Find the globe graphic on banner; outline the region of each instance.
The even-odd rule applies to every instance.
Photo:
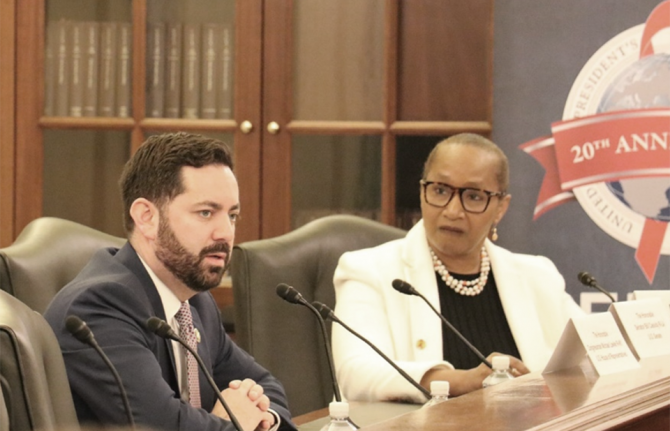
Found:
[[[628,67],[608,86],[597,109],[597,113],[603,113],[624,110],[639,109],[659,107],[670,107],[670,55],[662,53],[644,57]],[[626,179],[607,183],[607,187],[618,199],[632,210],[648,218],[663,221],[670,221],[670,177],[653,177]]]

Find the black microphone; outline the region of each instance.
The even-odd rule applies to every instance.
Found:
[[[296,289],[284,283],[280,283],[276,288],[277,295],[286,301],[295,304],[303,305],[312,311],[316,316],[320,324],[325,348],[330,369],[331,377],[335,399],[339,402],[342,400],[338,384],[336,379],[336,375],[334,367],[334,363],[328,335],[324,319],[318,311],[308,302],[304,298]]]
[[[470,350],[487,366],[492,369],[492,365],[477,348],[472,345],[438,310],[420,293],[407,282],[396,278],[392,283],[393,288],[399,292],[408,295],[413,295],[418,296],[424,300],[433,311],[452,332],[465,343]]]
[[[130,427],[134,430],[135,426],[134,419],[125,388],[116,369],[108,357],[103,351],[95,339],[91,330],[82,319],[74,315],[69,315],[65,321],[65,327],[75,338],[81,342],[91,346],[100,356],[110,370],[116,382],[119,389],[124,407]]]
[[[180,337],[173,330],[165,321],[157,317],[153,316],[146,321],[146,326],[148,330],[154,333],[162,338],[176,341],[179,343],[191,353],[196,360],[200,368],[205,375],[210,386],[215,392],[218,398],[228,415],[235,428],[239,431],[243,431],[243,429],[235,416],[221,394],[221,392],[212,377],[198,353],[193,349]]]
[[[329,319],[339,324],[351,333],[367,344],[393,367],[397,371],[410,383],[423,393],[426,398],[430,400],[431,396],[429,391],[423,387],[410,376],[392,360],[368,340],[340,320],[328,306],[320,302],[316,301],[312,304],[319,312],[324,319]]]
[[[585,271],[581,271],[578,275],[578,280],[583,284],[588,287],[590,287],[601,292],[608,296],[612,303],[617,302],[613,296],[606,290],[597,284],[596,279],[592,275]]]

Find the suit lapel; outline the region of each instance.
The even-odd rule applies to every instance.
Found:
[[[533,369],[535,364],[526,362],[531,358],[538,356],[537,351],[545,348],[543,335],[537,308],[534,302],[532,288],[527,282],[527,277],[518,270],[512,259],[513,255],[508,251],[494,245],[487,240],[486,248],[490,258],[492,270],[494,275],[501,302],[511,331],[522,359],[529,368]]]
[[[439,311],[440,307],[436,278],[422,221],[420,221],[408,233],[404,249],[402,253],[405,270],[406,280],[418,291]],[[443,359],[442,334],[442,323],[439,317],[434,314],[423,300],[416,296],[403,298],[409,302],[410,318],[409,318],[411,341],[416,361],[431,361]]]
[[[159,294],[152,280],[131,244],[128,241],[119,251],[116,255],[123,265],[127,267],[138,280],[140,285],[149,301],[151,309],[150,314],[166,321],[164,308]],[[172,346],[172,341],[165,339],[160,342],[161,344],[159,349],[156,353],[157,359],[161,365],[164,379],[168,382],[171,388],[178,394],[180,393],[177,376],[174,353]]]

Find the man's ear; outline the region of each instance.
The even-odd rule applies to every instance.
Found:
[[[158,234],[160,218],[160,213],[157,206],[150,201],[144,198],[137,198],[132,204],[130,208],[130,213],[135,225],[134,231],[140,234],[148,240],[154,240],[157,238]]]

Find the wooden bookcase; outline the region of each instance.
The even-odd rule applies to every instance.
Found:
[[[408,223],[406,215],[418,210],[418,176],[428,150],[441,138],[464,131],[491,134],[493,0],[334,0],[318,2],[299,0],[227,0],[234,12],[234,110],[232,119],[151,118],[146,116],[147,28],[156,10],[150,0],[95,0],[98,9],[114,4],[132,22],[132,112],[130,117],[47,117],[43,115],[45,91],[45,45],[47,16],[74,3],[70,0],[27,1],[0,0],[0,122],[0,246],[7,246],[30,221],[45,214],[71,218],[119,236],[121,215],[116,213],[115,178],[120,165],[151,133],[184,130],[219,136],[232,143],[244,214],[238,232],[237,242],[280,235],[315,217],[334,212],[351,212],[379,219],[388,224]],[[187,4],[206,14],[214,1],[164,0],[168,8]],[[95,167],[75,152],[83,148],[95,148]],[[225,18],[212,13],[207,19],[215,22]],[[109,12],[99,12],[102,20],[109,19]]]

